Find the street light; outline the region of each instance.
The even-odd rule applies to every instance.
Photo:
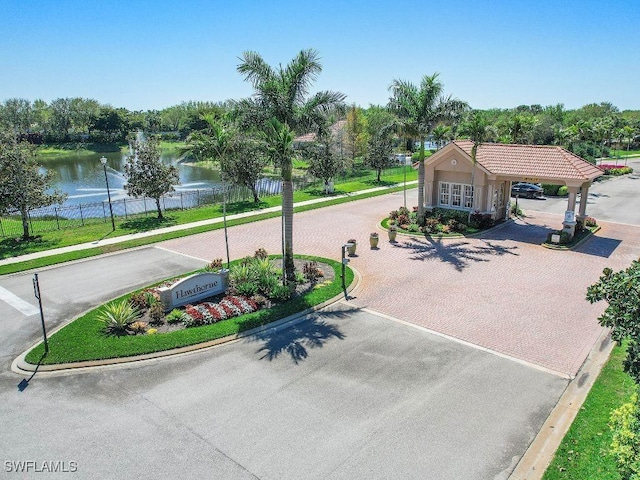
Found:
[[[115,225],[113,212],[109,186],[107,173],[106,166],[107,162],[107,158],[103,155],[100,159],[100,161],[102,165],[104,170],[105,180],[107,188],[108,200],[110,212],[111,221],[112,225],[112,230],[115,231]]]

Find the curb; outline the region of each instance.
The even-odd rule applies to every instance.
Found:
[[[180,356],[211,349],[220,345],[234,342],[260,333],[269,331],[276,332],[307,320],[310,314],[326,307],[343,301],[345,293],[340,294],[317,305],[262,326],[239,333],[193,345],[134,356],[49,365],[35,365],[25,361],[26,355],[34,348],[43,342],[40,341],[30,347],[15,359],[11,365],[11,369],[14,373],[23,375],[34,374],[78,373],[92,370],[98,367],[117,366],[124,366],[153,361],[168,357]],[[357,288],[361,281],[361,275],[354,267],[350,267],[354,273],[354,281],[346,288],[346,295]],[[87,310],[55,330],[52,335],[89,311]]]
[[[522,457],[509,477],[509,480],[537,480],[541,479],[552,460],[560,444],[568,431],[604,365],[608,360],[615,343],[611,339],[609,329],[604,329],[597,339],[587,358],[575,377],[567,386],[564,392],[552,410],[536,436]]]
[[[541,246],[550,250],[561,251],[571,251],[581,245],[589,239],[596,233],[601,230],[602,227],[599,224],[597,227],[585,236],[571,246],[566,246],[550,244],[545,242],[541,244]]]

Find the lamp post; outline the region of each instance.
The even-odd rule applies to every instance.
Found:
[[[109,186],[107,173],[106,166],[107,162],[107,158],[103,155],[100,159],[100,161],[103,167],[104,171],[105,179],[107,190],[109,207],[112,226],[112,230],[115,231],[115,225],[113,212]]]

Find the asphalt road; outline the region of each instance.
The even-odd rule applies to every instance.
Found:
[[[2,474],[5,478],[25,478],[8,472],[6,462],[75,462],[77,478],[130,478],[311,479],[316,478],[373,479],[377,478],[506,479],[567,385],[567,381],[548,373],[363,311],[352,311],[344,304],[330,312],[319,313],[293,328],[261,335],[203,352],[156,362],[56,377],[37,375],[24,392],[18,392],[16,375],[4,371],[0,376]]]
[[[640,199],[638,193],[640,189],[640,159],[636,158],[628,161],[628,165],[635,169],[633,174],[608,179],[604,181],[596,182],[590,187],[587,204],[587,214],[599,220],[636,225],[640,225]],[[526,214],[526,210],[532,210],[563,215],[567,207],[567,198],[549,197],[542,199],[518,199],[519,204]],[[512,202],[516,201],[512,197]]]

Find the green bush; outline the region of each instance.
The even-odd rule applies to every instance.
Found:
[[[561,186],[558,190],[557,195],[560,196],[567,196],[568,194],[568,187],[566,186]]]
[[[166,315],[165,320],[170,324],[179,323],[183,321],[184,312],[179,309],[175,309],[170,312],[170,313]]]
[[[129,325],[135,321],[140,315],[139,310],[134,307],[126,300],[121,300],[123,301],[110,303],[104,306],[102,311],[100,311],[96,318],[104,324],[105,332],[111,335],[126,335],[128,332]]]
[[[547,184],[542,184],[543,192],[545,196],[556,196],[558,195],[558,191],[562,185]]]
[[[640,410],[638,407],[638,395],[634,392],[629,403],[626,403],[611,413],[610,427],[613,433],[613,437],[610,450],[616,461],[616,465],[622,480],[640,480]]]
[[[291,291],[288,287],[284,285],[278,284],[271,290],[270,295],[271,299],[277,302],[285,302],[291,298]]]
[[[250,297],[258,293],[258,285],[251,281],[247,281],[240,283],[236,284],[234,288],[238,294],[243,296]]]
[[[550,239],[552,239],[552,235],[556,235],[556,234],[560,236],[560,240],[558,244],[565,244],[569,243],[570,239],[571,239],[569,234],[565,231],[560,230],[558,231],[553,231],[548,234],[546,243],[555,243]]]

